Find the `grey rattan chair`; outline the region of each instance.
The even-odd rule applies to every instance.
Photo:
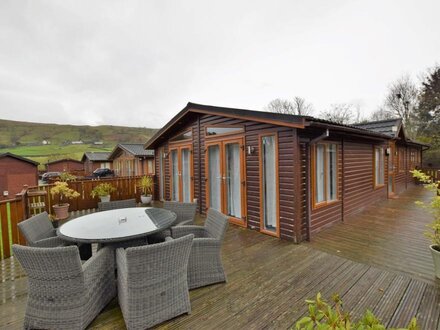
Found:
[[[52,222],[49,217],[47,212],[43,212],[32,217],[17,224],[21,232],[25,238],[28,246],[39,247],[54,247],[66,245],[61,239],[56,236],[56,230],[53,226]]]
[[[99,202],[98,205],[98,211],[104,211],[116,209],[136,207],[136,200],[134,199],[125,199],[127,200],[122,200],[106,202]]]
[[[118,297],[123,316],[128,329],[145,329],[177,316],[191,311],[187,279],[187,267],[193,238],[192,234],[185,237],[153,245],[123,249],[117,249],[116,255],[118,274]]]
[[[114,251],[104,247],[85,263],[81,264],[78,248],[74,246],[47,248],[41,248],[13,245],[13,252],[27,274],[29,284],[27,304],[24,323],[24,329],[84,329],[110,301],[116,294],[116,287],[114,267]]]
[[[189,288],[192,289],[211,284],[226,281],[226,276],[221,259],[221,245],[225,235],[228,225],[228,217],[220,212],[213,209],[208,209],[207,218],[204,226],[178,226],[170,228],[174,239],[190,234],[194,234],[194,239],[191,253],[188,265],[188,278]]]
[[[183,203],[171,201],[164,201],[163,208],[171,211],[176,213],[177,217],[175,224],[176,226],[189,225],[193,224],[195,217],[197,209],[197,203]],[[171,236],[171,230],[167,229],[163,231],[149,236],[148,239],[150,243],[164,242],[165,238]]]

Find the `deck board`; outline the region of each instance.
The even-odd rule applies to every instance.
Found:
[[[288,329],[308,311],[304,300],[314,297],[318,291],[328,300],[334,293],[339,293],[347,310],[352,311],[353,319],[358,319],[369,308],[388,326],[405,326],[413,316],[417,316],[421,329],[438,329],[440,320],[440,286],[433,276],[431,260],[426,260],[424,238],[414,237],[422,234],[429,217],[418,209],[414,210],[413,200],[425,197],[417,188],[401,198],[406,202],[400,207],[392,201],[383,204],[374,210],[366,209],[354,219],[320,232],[313,242],[298,245],[234,226],[229,227],[223,247],[223,260],[229,282],[196,289],[190,292],[192,311],[190,315],[183,315],[163,323],[156,328],[163,329]],[[0,329],[20,329],[22,325],[25,309],[27,290],[26,278],[17,262],[12,258],[1,262],[0,303]],[[121,311],[115,298],[90,325],[89,329],[125,329]],[[388,214],[388,222],[400,221],[404,224],[400,233],[392,225],[378,226],[383,220],[384,214]],[[413,252],[405,246],[404,238],[415,248]],[[402,248],[399,253],[387,250],[397,246]],[[418,216],[418,221],[410,220],[414,215]],[[409,255],[402,262],[402,254]],[[403,262],[410,271],[403,269]],[[411,259],[416,256],[420,259],[416,261]]]

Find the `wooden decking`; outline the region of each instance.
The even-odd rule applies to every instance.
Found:
[[[415,208],[412,200],[424,198],[424,192],[417,188],[403,195],[399,200],[387,202],[372,210],[366,210],[356,218],[321,232],[313,242],[298,245],[233,226],[229,228],[223,248],[223,258],[229,282],[191,291],[192,314],[178,317],[159,326],[168,329],[233,329],[290,328],[306,311],[305,299],[313,297],[319,291],[327,298],[337,291],[341,295],[346,309],[351,310],[356,319],[366,308],[370,309],[389,327],[405,326],[413,316],[417,316],[421,329],[439,329],[440,305],[440,284],[433,279],[431,265],[421,251],[407,256],[407,262],[412,261],[411,272],[398,266],[402,256],[408,248],[397,254],[389,252],[389,248],[411,245],[418,251],[426,247],[426,242],[417,238],[424,230],[424,222],[429,222],[429,216]],[[12,257],[1,264],[0,303],[0,329],[21,329],[26,303],[26,278],[19,266]],[[364,244],[372,214],[388,213],[382,209],[393,210],[385,221],[403,221],[410,222],[409,217],[401,220],[404,214],[417,214],[419,225],[402,226],[401,230],[391,230],[389,226],[378,226],[368,239],[369,244]],[[124,323],[116,298],[94,321],[89,328],[96,329],[125,329]],[[340,227],[348,228],[354,233],[346,236]],[[420,263],[424,272],[414,271]],[[352,246],[357,252],[349,253],[348,246]],[[415,260],[410,259],[420,256],[424,257]],[[396,205],[398,212],[391,205]],[[364,256],[362,250],[369,256]]]

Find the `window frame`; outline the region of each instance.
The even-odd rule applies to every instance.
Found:
[[[386,172],[385,163],[385,152],[384,147],[380,146],[374,146],[373,149],[373,185],[374,189],[378,189],[384,187],[386,182],[385,181],[385,170]],[[377,181],[376,170],[376,150],[380,150],[381,151],[382,159],[382,183],[378,183]],[[380,165],[380,159],[379,161],[379,167]]]
[[[312,205],[312,209],[316,209],[337,203],[340,201],[340,193],[339,162],[339,146],[337,142],[330,141],[326,142],[319,142],[312,145],[311,152],[311,169],[312,173],[311,180],[311,189]],[[324,196],[324,200],[320,202],[316,202],[316,185],[317,181],[316,176],[316,154],[318,145],[324,146]],[[328,152],[327,152],[329,145],[334,145],[336,149],[336,199],[332,200],[327,199],[329,195],[328,186],[328,179],[329,173],[327,172],[329,159],[328,158]]]
[[[259,151],[259,179],[260,201],[260,232],[266,234],[276,237],[280,237],[280,195],[279,172],[279,151],[278,132],[266,132],[258,135]],[[275,158],[276,192],[276,230],[272,231],[265,228],[264,219],[264,215],[263,200],[264,196],[263,191],[263,160],[262,145],[263,147],[262,139],[269,136],[273,136],[275,143]]]
[[[210,139],[214,139],[220,137],[225,136],[242,135],[245,131],[244,126],[242,125],[227,125],[218,124],[214,125],[206,125],[204,128],[204,132],[205,138]],[[233,132],[232,132],[220,133],[222,134],[209,135],[207,131],[208,129],[209,128],[239,128],[241,129]]]

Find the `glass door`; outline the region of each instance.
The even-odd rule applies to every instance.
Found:
[[[186,146],[170,147],[170,166],[171,188],[171,201],[185,202],[187,203],[192,202],[192,191],[193,193],[192,184],[192,149],[190,145],[184,145]]]
[[[207,142],[206,167],[206,183],[207,207],[216,209],[229,216],[231,221],[237,224],[246,226],[245,207],[245,192],[244,155],[243,138],[224,141]]]

